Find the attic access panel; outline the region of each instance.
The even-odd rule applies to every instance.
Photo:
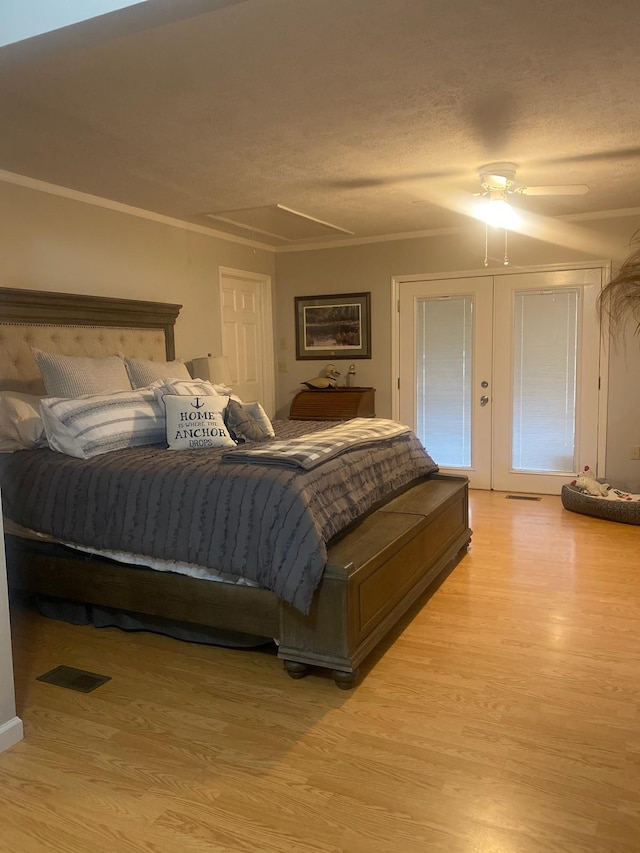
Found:
[[[289,242],[348,234],[353,235],[351,231],[278,204],[259,207],[213,212],[205,214],[206,218],[231,227],[238,233],[248,236],[265,238],[269,241]]]

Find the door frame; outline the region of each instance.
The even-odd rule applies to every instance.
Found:
[[[544,265],[520,266],[516,267],[449,272],[434,272],[418,274],[392,276],[390,282],[391,320],[391,369],[390,378],[392,419],[399,420],[400,398],[400,336],[399,332],[400,314],[400,291],[403,283],[477,277],[499,276],[529,273],[540,273],[584,269],[601,269],[603,284],[609,280],[611,272],[611,261],[595,260],[591,262],[581,262]],[[608,379],[609,343],[605,328],[601,328],[599,339],[600,382],[598,403],[597,446],[597,458],[595,462],[596,477],[605,477],[608,403]]]
[[[218,266],[218,279],[219,301],[222,301],[223,283],[224,278],[246,279],[259,286],[261,295],[262,373],[262,382],[264,390],[264,398],[260,401],[271,417],[275,411],[276,398],[275,391],[275,357],[272,298],[272,280],[270,275],[224,266]],[[220,303],[220,319],[219,340],[222,341],[222,306]]]

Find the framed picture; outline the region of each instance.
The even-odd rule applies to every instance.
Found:
[[[371,357],[370,292],[301,297],[295,297],[296,331],[296,360],[336,358],[354,359]]]

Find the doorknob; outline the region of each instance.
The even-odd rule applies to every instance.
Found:
[[[489,397],[486,395],[482,395],[480,398],[480,402],[481,406],[485,406],[487,405],[489,401]]]

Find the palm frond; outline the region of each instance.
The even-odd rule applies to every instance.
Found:
[[[636,244],[637,248],[628,256],[619,269],[601,291],[599,298],[599,306],[601,313],[608,316],[611,332],[621,331],[630,319],[636,324],[636,334],[640,333],[640,230],[632,238],[631,244]]]

